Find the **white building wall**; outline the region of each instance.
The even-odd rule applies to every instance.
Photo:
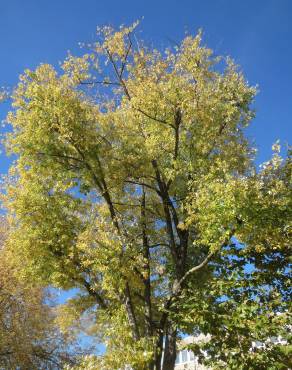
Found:
[[[178,352],[176,360],[175,369],[176,370],[205,370],[208,369],[204,366],[199,364],[197,359],[192,351],[190,351],[182,349]],[[200,335],[196,337],[191,336],[185,338],[179,343],[182,347],[188,344],[200,341],[204,341],[209,340],[208,336]]]
[[[194,355],[191,351],[184,350],[178,352],[175,366],[175,370],[204,370],[207,368],[202,365],[200,365]]]

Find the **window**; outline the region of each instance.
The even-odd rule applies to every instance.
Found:
[[[184,350],[181,352],[182,362],[187,362],[188,360],[188,355],[187,357],[188,351],[186,350]]]
[[[195,359],[194,353],[191,351],[189,353],[189,357],[191,361]]]

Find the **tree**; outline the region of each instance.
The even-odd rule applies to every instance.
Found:
[[[72,365],[76,364],[75,357],[70,351],[70,345],[75,344],[72,339],[61,334],[55,322],[56,315],[53,308],[44,302],[50,298],[41,287],[32,286],[20,281],[16,276],[15,272],[3,247],[7,232],[7,224],[4,218],[1,218],[0,231],[0,241],[1,245],[0,252],[0,365],[1,369],[61,369],[65,364]]]
[[[81,293],[68,304],[66,318],[90,312],[94,316],[93,329],[107,346],[106,354],[98,359],[100,368],[112,369],[130,365],[135,369],[173,370],[179,334],[199,332],[211,333],[211,340],[205,347],[212,365],[239,369],[266,368],[276,362],[282,346],[271,346],[271,351],[248,352],[254,339],[267,340],[271,334],[286,334],[288,316],[287,279],[289,227],[291,221],[289,188],[291,179],[291,162],[280,157],[279,144],[275,144],[275,155],[259,172],[254,163],[255,151],[244,132],[254,115],[251,106],[256,90],[248,85],[239,69],[230,59],[214,57],[211,50],[201,45],[201,34],[186,37],[179,46],[162,52],[148,47],[134,37],[136,24],[116,31],[109,27],[99,30],[97,42],[81,57],[68,56],[59,74],[51,65],[42,64],[35,71],[25,70],[13,95],[14,110],[7,117],[13,128],[6,141],[8,151],[18,156],[11,170],[5,200],[12,222],[9,243],[14,252],[14,260],[21,262],[24,276],[65,289],[78,287]]]

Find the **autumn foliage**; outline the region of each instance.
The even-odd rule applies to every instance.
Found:
[[[264,350],[251,350],[253,341],[265,343],[272,336],[286,338],[289,320],[288,273],[289,240],[291,224],[291,161],[282,157],[279,143],[275,144],[273,157],[258,170],[254,163],[255,151],[244,131],[254,116],[252,105],[256,90],[247,83],[239,69],[231,59],[215,57],[210,49],[202,45],[200,32],[196,37],[187,36],[179,46],[161,51],[148,47],[134,36],[135,25],[115,31],[108,26],[98,31],[98,42],[88,46],[88,52],[79,57],[69,55],[59,71],[47,64],[40,65],[35,71],[25,70],[13,95],[13,109],[7,117],[12,129],[6,140],[7,151],[18,156],[7,181],[4,203],[9,213],[11,232],[7,248],[12,251],[14,263],[21,267],[22,278],[65,289],[78,288],[80,293],[63,307],[63,327],[75,320],[90,316],[91,334],[107,345],[106,354],[87,359],[95,369],[116,369],[131,365],[133,369],[172,370],[174,366],[178,339],[181,333],[203,333],[211,335],[211,341],[192,348],[202,361],[216,368],[245,369],[287,368],[286,346],[269,344]]]

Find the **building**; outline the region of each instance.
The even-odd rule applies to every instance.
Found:
[[[204,366],[198,363],[198,359],[197,359],[192,351],[189,351],[185,349],[181,349],[177,354],[175,365],[175,370],[204,370],[208,369]],[[196,337],[190,336],[182,339],[179,345],[179,347],[183,347],[187,345],[188,344],[195,343],[199,341],[203,341],[207,339],[205,335],[200,335]]]
[[[189,351],[183,348],[188,344],[200,342],[205,341],[210,339],[210,336],[205,336],[201,334],[195,337],[191,336],[184,338],[180,341],[179,345],[182,349],[178,351],[175,364],[175,370],[205,370],[209,369],[206,366],[199,364],[197,359],[192,351]],[[289,343],[284,339],[280,336],[277,337],[273,337],[269,338],[264,342],[256,341],[252,342],[252,346],[250,349],[251,352],[255,349],[261,349],[265,350],[266,346],[273,345],[286,345]]]

